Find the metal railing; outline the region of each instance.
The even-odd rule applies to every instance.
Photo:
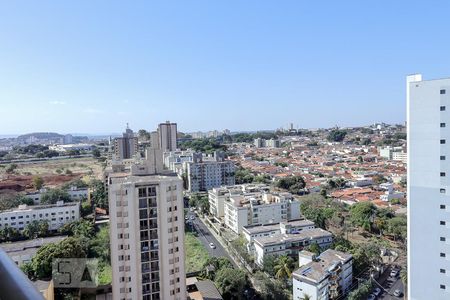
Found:
[[[32,283],[27,277],[19,268],[10,258],[3,249],[0,248],[0,300],[6,300],[10,299],[19,300],[44,300],[43,295],[36,289]]]

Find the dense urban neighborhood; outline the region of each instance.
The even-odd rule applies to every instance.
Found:
[[[160,123],[156,131],[126,129],[123,135],[93,138],[52,133],[35,133],[0,140],[0,246],[47,299],[89,298],[119,294],[132,299],[185,299],[184,293],[193,299],[394,299],[406,292],[406,134],[404,126],[379,123],[363,127],[319,129],[298,129],[291,125],[272,131],[235,133],[228,130],[190,133],[180,133],[176,123]],[[98,263],[95,287],[61,288],[52,275],[52,261],[58,258],[96,258]]]

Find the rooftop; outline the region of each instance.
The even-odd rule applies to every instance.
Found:
[[[279,234],[272,236],[255,238],[255,243],[265,247],[272,245],[283,244],[289,242],[294,242],[324,237],[332,237],[332,233],[329,232],[320,228],[315,228],[313,229],[306,229],[296,234]]]

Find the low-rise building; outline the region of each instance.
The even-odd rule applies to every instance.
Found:
[[[263,184],[241,184],[243,185],[224,186],[213,188],[208,192],[209,201],[210,207],[210,213],[217,218],[224,218],[224,204],[225,200],[229,199],[233,195],[247,195],[245,196],[254,195],[264,192],[268,192],[271,188],[267,185]]]
[[[66,190],[66,191],[72,201],[80,201],[84,199],[88,199],[89,195],[89,188],[85,187],[86,188],[78,188],[74,186],[73,186]],[[30,199],[33,200],[34,205],[39,205],[41,200],[42,195],[48,191],[44,188],[40,190],[35,192],[30,192],[25,195],[25,197]]]
[[[350,254],[330,249],[328,249],[317,257],[312,253],[304,251],[299,253],[299,262],[300,268],[293,272],[293,300],[301,300],[308,296],[313,300],[318,300],[339,299],[349,291],[352,281],[352,270],[353,258]]]
[[[262,266],[264,259],[267,255],[278,256],[286,255],[293,256],[299,255],[297,253],[312,244],[315,243],[323,249],[329,247],[333,241],[333,237],[331,233],[325,230],[318,228],[312,229],[305,229],[297,233],[288,233],[256,238],[254,240],[254,249],[255,247],[254,255],[256,264]]]
[[[265,237],[284,234],[295,234],[300,232],[306,229],[314,229],[315,227],[314,222],[307,220],[292,220],[292,221],[277,223],[279,224],[271,224],[251,226],[245,226],[242,231],[243,235],[247,242],[247,250],[250,252],[254,252],[254,239],[256,238]]]
[[[63,201],[59,201],[55,204],[49,205],[41,205],[33,206],[21,205],[17,208],[0,212],[0,229],[7,227],[11,227],[20,231],[22,231],[27,225],[33,221],[39,221],[44,220],[48,221],[49,226],[49,230],[54,231],[58,229],[65,224],[71,222],[78,220],[80,217],[80,203],[76,202],[64,203]]]
[[[300,210],[300,202],[294,198],[292,194],[287,192],[270,192],[266,193],[260,193],[253,195],[232,195],[224,201],[224,221],[225,225],[236,233],[241,234],[243,226],[277,223],[298,219],[301,217]]]

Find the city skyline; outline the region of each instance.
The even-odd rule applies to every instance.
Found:
[[[403,123],[405,118],[404,76],[421,71],[430,78],[444,77],[450,65],[446,54],[450,48],[450,42],[442,38],[449,23],[446,13],[449,3],[426,7],[418,3],[383,2],[385,5],[355,2],[331,3],[327,6],[292,2],[278,3],[240,3],[176,2],[169,4],[139,2],[131,6],[105,2],[72,4],[47,1],[21,7],[18,3],[2,3],[0,13],[0,40],[4,46],[0,53],[0,105],[2,134],[17,134],[39,131],[102,133],[121,132],[126,121],[135,129],[149,128],[154,121],[177,120],[183,132],[229,128],[232,132],[279,128],[288,121],[305,128],[364,125],[376,122]],[[424,8],[434,17],[423,19]]]

